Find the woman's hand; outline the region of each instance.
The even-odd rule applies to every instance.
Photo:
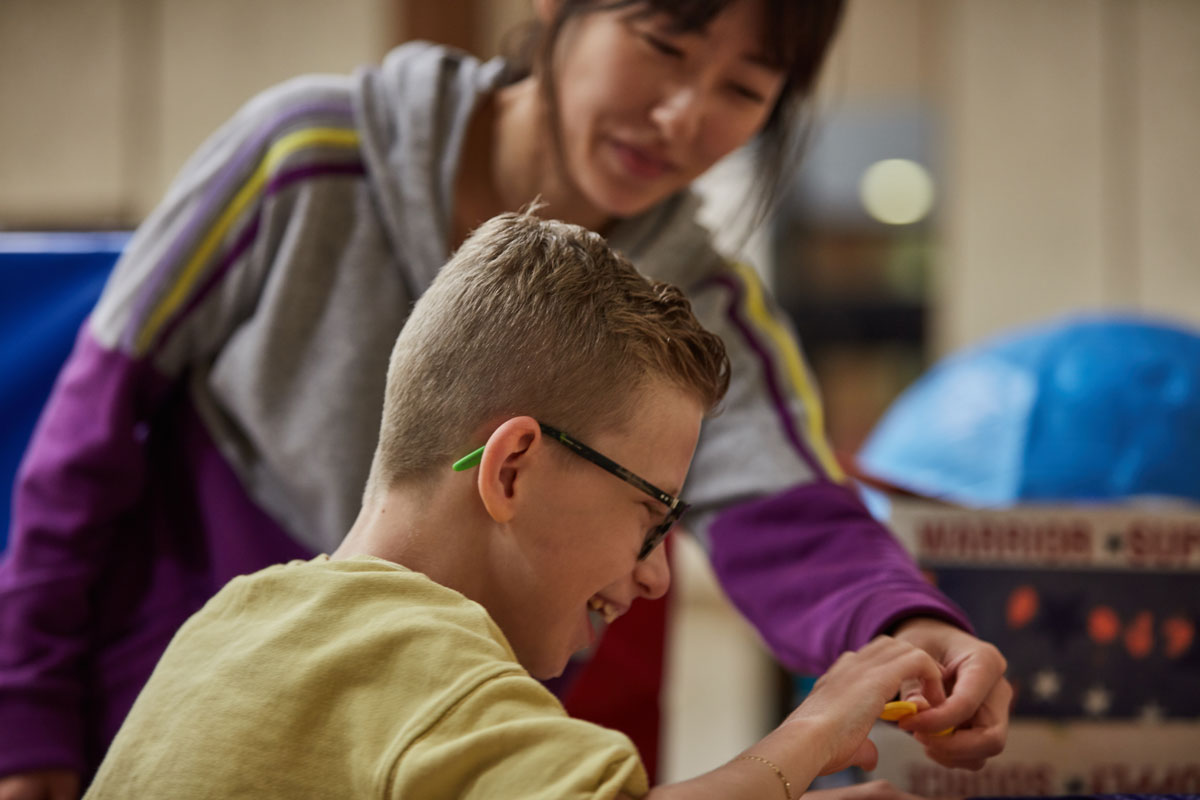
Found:
[[[914,618],[901,623],[893,636],[926,652],[936,660],[943,671],[948,694],[945,701],[898,722],[901,728],[912,733],[923,746],[929,759],[947,767],[977,770],[983,767],[987,759],[1001,752],[1006,744],[1012,688],[1004,676],[1006,661],[997,648],[948,623],[933,618]],[[950,736],[938,736],[934,734],[951,727],[956,728]]]

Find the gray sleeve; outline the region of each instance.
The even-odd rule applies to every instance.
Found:
[[[266,241],[271,231],[281,232],[278,220],[291,217],[292,188],[305,179],[324,172],[353,170],[360,161],[346,79],[307,77],[287,82],[254,98],[207,140],[182,169],[160,204],[143,223],[120,258],[89,323],[98,342],[138,359],[149,357],[164,375],[176,375],[187,365],[218,350],[238,321],[252,311],[270,269],[274,246]]]
[[[705,421],[685,493],[696,509],[688,516],[687,527],[703,538],[712,515],[732,504],[777,493],[801,485],[843,478],[823,434],[823,416],[818,391],[789,322],[750,267],[738,264],[725,264],[688,292],[700,322],[723,338],[732,366],[730,389],[717,414]]]

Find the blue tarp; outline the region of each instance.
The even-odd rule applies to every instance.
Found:
[[[1200,332],[1170,322],[1131,315],[1092,315],[1071,317],[1012,332],[945,358],[895,400],[858,455],[864,472],[915,493],[973,507],[1005,507],[1019,502],[1100,501],[1143,496],[1161,496],[1200,500]]]
[[[62,364],[71,349],[80,324],[92,308],[118,255],[128,241],[129,233],[0,233],[0,368],[4,388],[0,396],[0,480],[0,550],[7,542],[11,511],[12,487],[18,465],[38,416]]]

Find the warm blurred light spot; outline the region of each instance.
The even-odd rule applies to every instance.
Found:
[[[1162,632],[1165,643],[1165,653],[1170,658],[1177,658],[1183,655],[1190,647],[1194,639],[1195,627],[1191,621],[1183,617],[1176,616],[1166,619],[1162,624]]]
[[[874,218],[887,224],[902,225],[914,223],[924,218],[932,208],[934,196],[933,182],[929,173],[922,165],[907,159],[884,159],[873,164],[864,172],[859,185],[860,198],[867,212]]]
[[[1133,658],[1138,659],[1144,658],[1150,654],[1154,643],[1153,620],[1151,613],[1146,610],[1138,614],[1125,631],[1125,641],[1126,649]]]
[[[1006,617],[1009,628],[1014,629],[1022,628],[1030,622],[1036,614],[1038,609],[1038,596],[1036,591],[1033,587],[1026,585],[1016,587],[1011,593],[1008,600]]]
[[[1089,637],[1097,644],[1109,644],[1115,640],[1119,633],[1120,627],[1120,622],[1115,612],[1107,606],[1096,606],[1089,615],[1087,624]]]

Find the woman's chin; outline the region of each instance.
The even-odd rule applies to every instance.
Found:
[[[590,205],[603,213],[606,217],[621,219],[633,217],[646,212],[672,195],[677,190],[669,187],[630,186],[623,181],[597,179],[585,188],[583,193]]]
[[[640,196],[619,196],[611,194],[594,205],[603,210],[608,217],[616,219],[625,219],[637,216],[649,210],[667,197],[663,195],[656,195],[652,197]]]

